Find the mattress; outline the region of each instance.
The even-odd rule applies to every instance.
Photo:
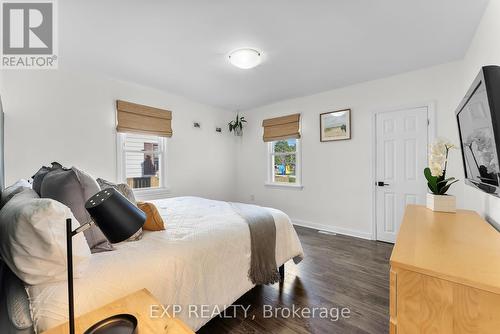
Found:
[[[142,240],[117,244],[115,251],[93,254],[88,268],[82,277],[74,281],[75,315],[83,314],[142,288],[147,288],[163,305],[177,305],[177,310],[181,310],[177,316],[196,331],[211,319],[212,315],[193,312],[189,312],[191,305],[191,311],[210,305],[210,310],[224,309],[253,287],[247,275],[250,265],[250,236],[247,224],[232,208],[230,203],[194,197],[179,197],[152,201],[157,207],[166,224],[166,230],[157,232],[145,231]],[[64,281],[27,287],[31,302],[32,314],[36,330],[40,332],[67,321],[68,306],[67,297],[67,285]],[[276,226],[276,261],[279,266],[292,258],[299,259],[303,257],[303,249],[288,216],[279,210],[268,208],[274,218]]]

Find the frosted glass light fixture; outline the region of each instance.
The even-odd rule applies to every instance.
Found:
[[[261,60],[261,53],[255,49],[247,48],[243,48],[234,51],[229,54],[229,60],[231,64],[241,69],[248,69],[253,68],[260,64]]]

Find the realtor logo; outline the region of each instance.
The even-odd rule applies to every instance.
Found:
[[[56,21],[55,1],[51,0],[28,2],[9,1],[3,0],[1,4],[2,11],[1,15],[2,21],[2,41],[1,68],[6,69],[53,69],[57,68],[57,61],[56,48],[57,44],[55,31]]]

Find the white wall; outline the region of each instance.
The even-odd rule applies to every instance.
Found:
[[[233,197],[233,183],[236,175],[233,166],[235,146],[235,137],[227,132],[225,125],[233,117],[233,113],[193,102],[181,97],[145,87],[101,77],[90,76],[79,73],[70,73],[58,71],[5,71],[0,74],[0,93],[4,105],[6,145],[5,149],[6,181],[8,185],[20,178],[29,178],[44,164],[56,161],[68,166],[74,165],[97,176],[116,181],[116,161],[115,100],[120,99],[168,109],[173,111],[172,125],[174,133],[172,138],[168,139],[168,182],[173,195],[196,195],[219,199],[229,199]],[[199,121],[203,128],[195,129],[192,125],[192,121]],[[223,128],[223,134],[214,132],[217,125]]]
[[[173,110],[174,137],[169,140],[169,155],[168,176],[173,195],[197,195],[223,199],[233,199],[275,207],[286,211],[295,221],[318,227],[363,237],[372,237],[372,116],[375,111],[392,109],[402,106],[416,106],[433,101],[435,109],[437,134],[459,143],[454,111],[481,66],[487,64],[500,64],[500,1],[495,0],[490,3],[469,50],[464,60],[296,99],[292,99],[244,112],[249,122],[243,138],[236,138],[228,133],[218,134],[213,130],[216,125],[224,127],[233,113],[212,108],[160,91],[127,83],[59,71],[5,71],[0,74],[0,89],[6,113],[6,179],[8,184],[21,177],[29,177],[41,165],[57,160],[67,165],[75,165],[98,176],[114,180],[116,176],[115,141],[115,99],[122,99]],[[285,190],[265,187],[266,176],[267,146],[262,140],[261,119],[298,112],[302,113],[303,190]],[[352,141],[319,143],[319,113],[343,108],[352,108]],[[500,201],[461,183],[452,188],[460,207],[471,208],[500,220]],[[464,179],[459,151],[451,156],[450,174]],[[195,120],[202,122],[202,130],[194,130],[191,123]],[[237,179],[236,192],[231,184]],[[238,155],[232,156],[237,146]]]
[[[245,115],[249,121],[240,149],[238,164],[238,200],[248,202],[254,197],[256,203],[279,208],[285,211],[297,222],[311,226],[368,238],[373,235],[372,206],[372,116],[374,111],[389,110],[399,106],[418,106],[425,102],[434,102],[436,117],[436,136],[448,138],[458,144],[459,140],[454,112],[481,67],[488,64],[500,64],[500,1],[495,0],[490,3],[464,60],[330,91],[310,96],[285,101],[247,111]],[[299,112],[302,114],[303,180],[304,190],[265,188],[267,147],[261,138],[262,129],[261,124],[262,119]],[[319,113],[346,108],[352,108],[352,139],[348,141],[323,143],[319,142]],[[477,210],[480,214],[490,216],[500,221],[500,200],[480,192],[461,182],[453,186],[451,193],[456,194],[459,207]],[[448,174],[464,179],[460,152],[451,153]]]
[[[463,75],[460,90],[465,92],[477,74],[480,67],[486,65],[500,65],[500,0],[492,0],[490,3],[476,32],[476,34],[467,53],[462,65]],[[500,223],[500,199],[484,193],[471,187],[467,186],[464,193],[465,199],[469,207],[476,210],[482,214],[491,218]]]
[[[454,110],[459,101],[454,95],[450,86],[460,77],[458,62],[348,87],[310,96],[280,102],[245,112],[249,122],[242,139],[238,162],[238,200],[248,202],[253,194],[256,203],[281,209],[288,213],[295,222],[307,225],[368,238],[372,237],[372,125],[374,112],[394,109],[400,106],[416,106],[433,101],[437,116],[437,126],[441,129],[440,134],[456,141],[458,137],[453,119]],[[290,114],[301,113],[302,153],[302,170],[303,190],[280,189],[264,187],[266,177],[267,145],[262,140],[262,119]],[[351,107],[352,140],[321,143],[319,139],[319,113]],[[450,166],[450,174],[459,169],[460,157],[458,151],[453,158],[456,162]]]

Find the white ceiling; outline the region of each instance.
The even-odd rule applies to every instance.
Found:
[[[465,54],[488,0],[214,0],[140,1],[118,0],[59,0],[60,67],[100,72],[115,78],[166,90],[206,104],[233,110],[246,109],[284,99],[306,95],[459,59]],[[253,47],[262,51],[264,59],[262,65],[250,70],[241,70],[230,65],[226,58],[228,52],[239,47]]]

